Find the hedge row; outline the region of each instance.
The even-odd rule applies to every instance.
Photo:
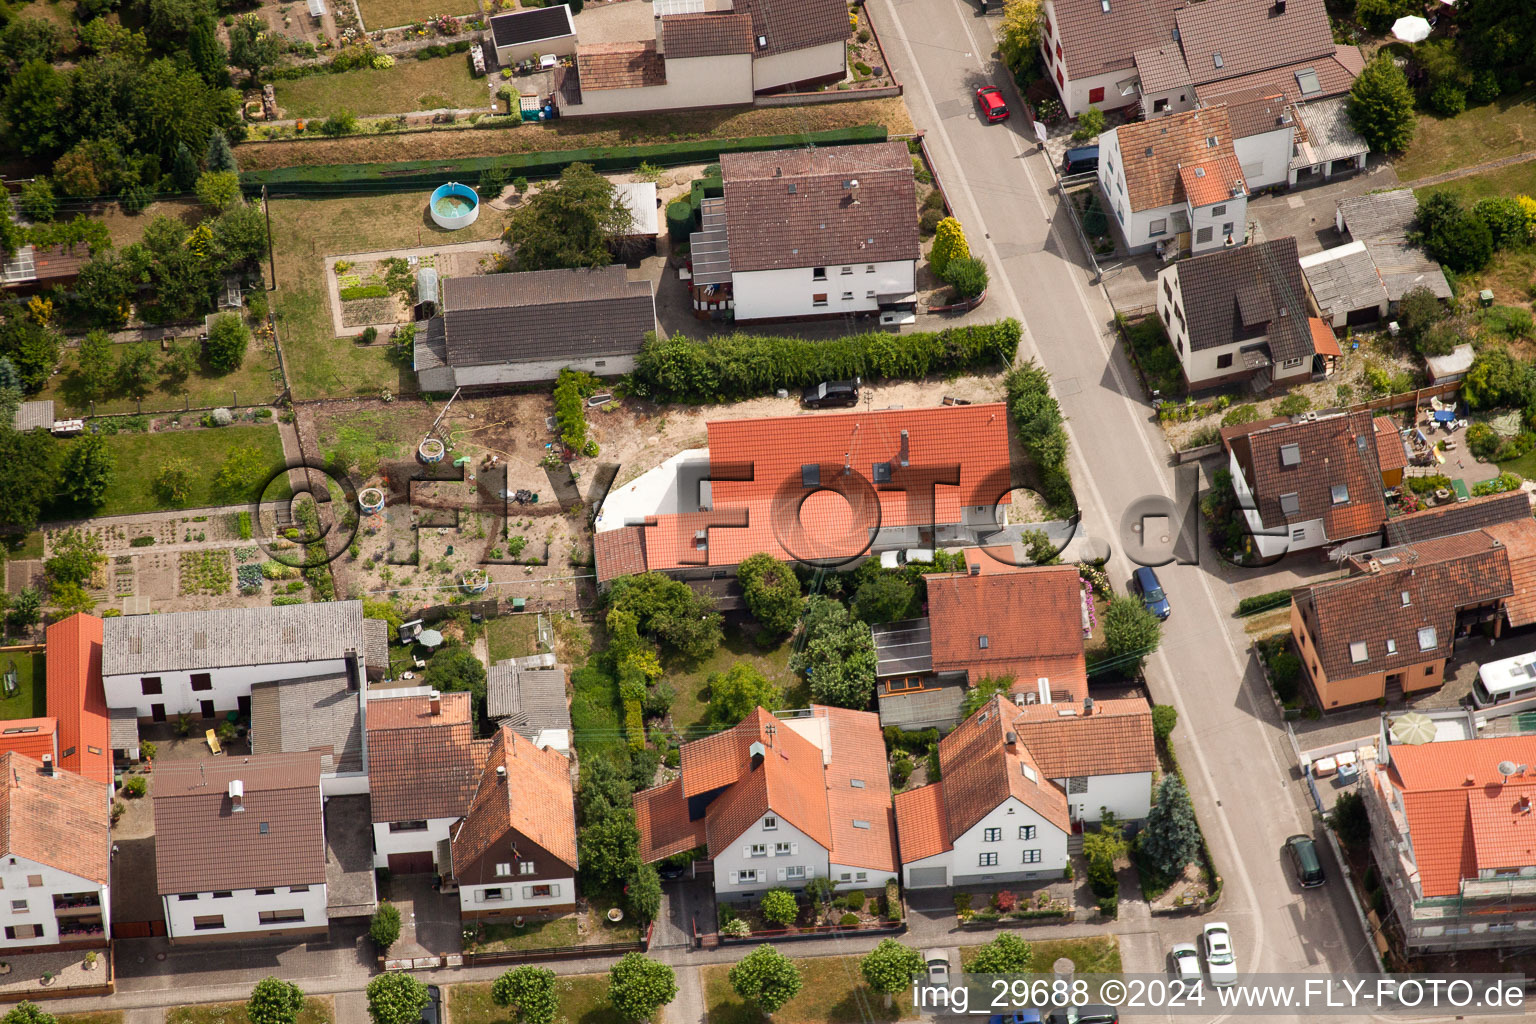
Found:
[[[1277,608],[1290,604],[1292,599],[1292,592],[1289,588],[1263,594],[1246,597],[1240,600],[1237,607],[1237,616],[1247,616]]]
[[[1037,490],[1054,516],[1064,518],[1075,512],[1077,507],[1066,462],[1068,442],[1059,405],[1050,390],[1049,373],[1031,361],[1018,365],[1008,375],[1005,382],[1009,404],[1023,448],[1033,462],[1038,474]]]
[[[265,185],[281,195],[334,197],[338,183],[368,183],[371,191],[408,191],[438,185],[449,178],[468,180],[489,168],[503,168],[512,176],[556,178],[569,163],[584,162],[601,171],[632,171],[643,162],[656,166],[675,166],[710,161],[727,152],[747,152],[821,145],[853,144],[886,141],[887,129],[881,125],[867,125],[800,134],[723,139],[705,139],[649,145],[600,147],[442,160],[421,160],[389,163],[300,166],[241,172],[242,185],[249,190]],[[517,127],[516,118],[485,118],[479,124]]]
[[[739,333],[701,340],[677,336],[664,340],[648,334],[631,379],[632,392],[662,401],[702,403],[736,400],[770,393],[778,388],[795,388],[823,381],[861,377],[867,380],[920,378],[932,374],[994,367],[1010,357],[1018,345],[1022,329],[1017,320],[1007,319],[995,323],[900,335],[874,331],[825,341]]]

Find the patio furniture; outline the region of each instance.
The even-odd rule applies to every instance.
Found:
[[[207,729],[205,735],[207,744],[214,755],[220,755],[222,751],[214,729]]]
[[[539,65],[539,70],[549,70],[558,66],[559,60],[557,56],[553,54],[545,54],[540,56]]]

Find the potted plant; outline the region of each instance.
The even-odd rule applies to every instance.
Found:
[[[88,971],[95,971],[98,958],[98,954],[95,950],[86,952],[84,959],[83,968]]]
[[[50,986],[54,981],[56,976],[53,972],[49,971],[42,974],[41,983],[44,986]]]
[[[11,966],[8,962],[0,961],[0,975],[4,975],[9,974],[11,970]]]

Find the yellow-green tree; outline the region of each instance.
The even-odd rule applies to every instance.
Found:
[[[1003,12],[1002,27],[999,39],[999,48],[1008,67],[1016,71],[1028,64],[1034,51],[1039,47],[1042,0],[1006,0]]]
[[[935,274],[942,278],[951,260],[970,257],[968,246],[961,224],[954,217],[947,217],[937,224],[935,239],[930,254],[930,264]]]

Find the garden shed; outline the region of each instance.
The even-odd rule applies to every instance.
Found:
[[[569,6],[562,4],[549,7],[528,9],[496,15],[489,21],[498,64],[502,67],[511,67],[522,61],[545,55],[570,56],[576,52],[576,33]]]

